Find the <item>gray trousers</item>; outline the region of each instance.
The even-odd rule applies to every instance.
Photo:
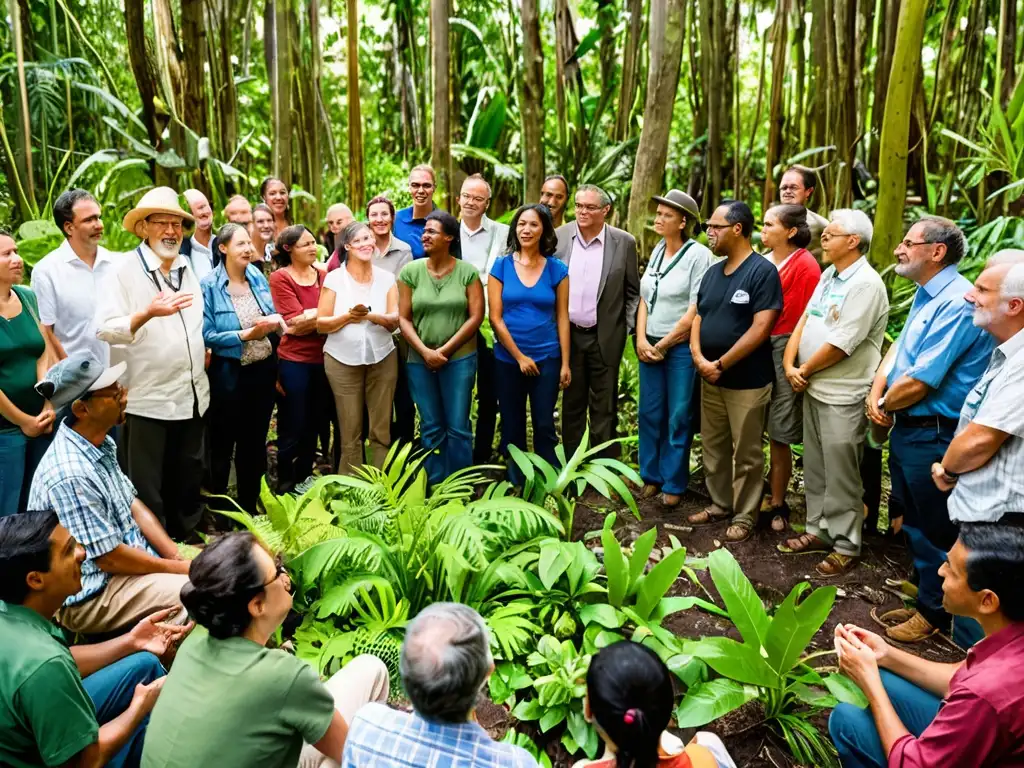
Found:
[[[571,332],[571,348],[570,357],[571,385],[563,392],[561,417],[562,435],[566,457],[569,458],[580,444],[589,419],[589,446],[593,447],[616,437],[617,417],[616,406],[618,390],[618,374],[621,358],[609,361],[603,360],[597,332],[581,332],[574,328]],[[607,451],[608,456],[617,457],[621,454],[617,444]]]
[[[803,402],[804,451],[803,461],[807,516],[806,531],[833,545],[836,553],[857,556],[861,550],[863,515],[863,485],[860,473],[860,464],[867,425],[863,400],[847,405],[831,405],[823,403],[805,392]]]

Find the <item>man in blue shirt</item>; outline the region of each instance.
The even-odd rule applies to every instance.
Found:
[[[426,216],[436,208],[433,202],[433,195],[436,188],[436,179],[434,171],[431,166],[424,164],[413,167],[409,177],[409,191],[413,200],[413,205],[396,212],[393,230],[394,236],[410,245],[414,259],[423,258],[425,254],[421,240],[426,220]]]
[[[937,573],[957,537],[957,526],[950,521],[947,509],[948,492],[938,491],[930,477],[932,462],[940,461],[952,439],[965,398],[985,369],[993,348],[992,338],[973,323],[973,306],[963,298],[972,285],[956,269],[967,248],[963,232],[950,220],[926,216],[913,225],[896,250],[896,273],[919,286],[902,333],[880,365],[867,401],[868,418],[879,427],[890,427],[890,469],[893,499],[905,510],[903,528],[907,534],[919,578],[918,611],[891,612],[901,623],[886,630],[890,638],[903,642],[918,642],[940,630],[950,631],[952,617],[942,608],[942,580]],[[969,620],[957,623],[953,638],[966,648],[982,636]]]

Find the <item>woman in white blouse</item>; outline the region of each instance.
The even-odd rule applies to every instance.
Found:
[[[324,350],[325,370],[334,396],[340,424],[342,449],[339,472],[351,473],[354,467],[363,464],[363,422],[364,404],[369,416],[369,439],[371,446],[371,463],[381,467],[389,447],[393,397],[397,378],[397,354],[392,334],[398,326],[398,291],[394,275],[384,269],[373,265],[375,242],[372,231],[362,222],[354,222],[340,233],[339,242],[345,253],[345,263],[326,277],[321,291],[317,319],[317,332],[327,335]]]

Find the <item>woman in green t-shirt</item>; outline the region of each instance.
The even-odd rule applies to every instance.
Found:
[[[450,213],[437,210],[427,215],[422,241],[426,257],[406,265],[398,275],[400,325],[403,337],[409,344],[407,375],[410,392],[419,412],[422,446],[430,452],[425,463],[430,483],[435,484],[472,463],[472,430],[470,422],[470,403],[476,371],[476,333],[483,320],[484,308],[483,290],[477,269],[460,258],[460,224]]]
[[[148,724],[141,765],[145,768],[191,768],[214,765],[221,768],[294,768],[298,764],[320,766],[327,758],[340,763],[348,726],[359,707],[372,701],[386,703],[389,691],[388,669],[379,659],[364,654],[353,659],[323,685],[313,666],[283,650],[265,647],[292,609],[290,576],[251,532],[238,532],[221,536],[203,550],[190,565],[188,584],[181,590],[181,601],[199,627],[180,646]]]
[[[0,231],[0,517],[25,511],[32,477],[36,467],[51,441],[54,424],[54,409],[34,388],[49,368],[50,361],[55,359],[40,328],[36,297],[30,289],[19,285],[23,278],[24,265],[17,253],[17,245],[9,234]]]

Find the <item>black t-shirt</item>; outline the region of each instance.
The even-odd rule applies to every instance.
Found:
[[[697,311],[700,318],[700,346],[704,357],[710,361],[715,361],[727,352],[751,326],[756,313],[767,310],[781,310],[783,304],[782,289],[777,269],[773,263],[756,253],[752,253],[731,275],[725,275],[726,259],[712,265],[704,275],[698,294]],[[774,382],[774,366],[770,341],[766,336],[765,343],[749,355],[722,373],[716,385],[730,389],[757,389]]]

